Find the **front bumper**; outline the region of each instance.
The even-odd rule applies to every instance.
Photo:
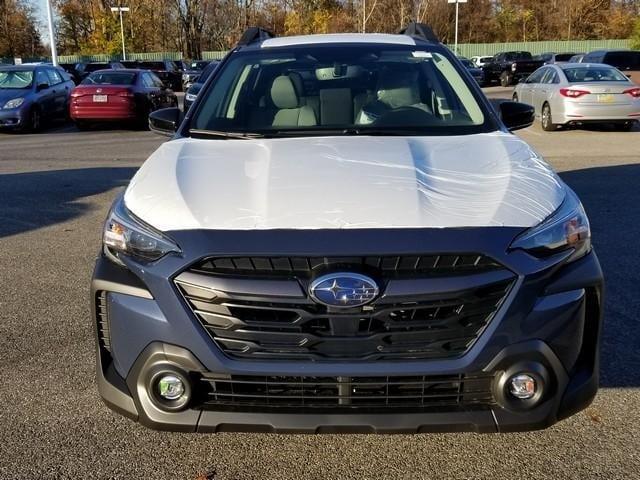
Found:
[[[226,357],[202,329],[192,313],[180,298],[171,279],[188,264],[202,256],[197,250],[189,260],[166,257],[155,265],[142,268],[130,262],[128,270],[116,266],[102,257],[98,260],[92,283],[94,326],[101,320],[96,315],[96,294],[108,291],[106,310],[109,316],[109,353],[100,342],[97,328],[98,385],[101,396],[110,407],[151,428],[169,430],[209,432],[226,431],[299,432],[317,433],[332,432],[431,432],[454,431],[496,432],[520,431],[544,428],[586,407],[596,394],[598,383],[598,350],[602,318],[602,274],[595,252],[566,266],[558,258],[544,263],[521,252],[513,252],[499,259],[518,274],[518,280],[509,300],[470,350],[460,358],[433,360],[358,362],[308,362],[239,360]],[[493,376],[492,388],[493,400],[485,405],[465,408],[408,410],[335,412],[330,409],[319,411],[242,408],[233,410],[202,408],[199,402],[180,412],[168,413],[157,407],[148,393],[148,374],[161,368],[176,368],[190,375],[257,376],[354,377],[423,375],[428,376],[483,374]],[[542,367],[549,375],[548,390],[542,401],[531,408],[521,409],[505,398],[500,381],[508,373],[533,364]],[[229,254],[248,249],[242,242],[219,242],[219,248]],[[184,248],[187,238],[176,238]],[[492,256],[499,257],[499,243]],[[507,243],[515,232],[509,232]]]
[[[5,110],[0,108],[0,129],[7,129],[20,128],[24,125],[27,120],[27,112],[29,111],[22,107],[18,108]]]

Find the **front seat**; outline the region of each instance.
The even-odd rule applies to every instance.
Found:
[[[271,99],[277,110],[271,126],[280,127],[317,126],[317,121],[316,116],[312,107],[301,104],[300,92],[297,92],[293,82],[289,76],[283,75],[274,79],[271,89]]]

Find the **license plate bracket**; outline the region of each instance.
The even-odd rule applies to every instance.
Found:
[[[98,103],[106,103],[108,100],[108,96],[106,95],[93,95],[93,102]]]

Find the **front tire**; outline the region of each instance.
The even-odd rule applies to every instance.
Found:
[[[547,132],[556,131],[559,125],[553,123],[553,119],[550,107],[548,103],[545,103],[542,108],[541,121],[542,129]]]
[[[38,107],[33,106],[30,111],[26,122],[23,127],[21,127],[19,131],[22,133],[36,133],[41,130],[42,122],[42,117]]]

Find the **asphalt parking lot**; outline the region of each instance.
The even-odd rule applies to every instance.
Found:
[[[582,198],[592,223],[594,240],[607,280],[606,327],[602,349],[601,391],[593,405],[585,411],[545,431],[504,435],[451,434],[410,436],[295,436],[240,434],[199,435],[153,432],[109,411],[100,401],[94,383],[94,347],[89,318],[89,279],[100,240],[101,225],[112,199],[126,184],[141,163],[164,139],[149,132],[112,129],[80,133],[70,126],[58,125],[36,135],[0,134],[0,421],[3,433],[0,443],[0,479],[37,479],[70,478],[193,479],[203,472],[216,470],[216,479],[270,479],[287,478],[330,479],[490,478],[495,479],[640,478],[640,264],[640,130],[623,133],[604,128],[574,129],[546,134],[538,125],[517,133],[547,158]],[[491,98],[510,98],[510,89],[493,88],[486,90]]]

